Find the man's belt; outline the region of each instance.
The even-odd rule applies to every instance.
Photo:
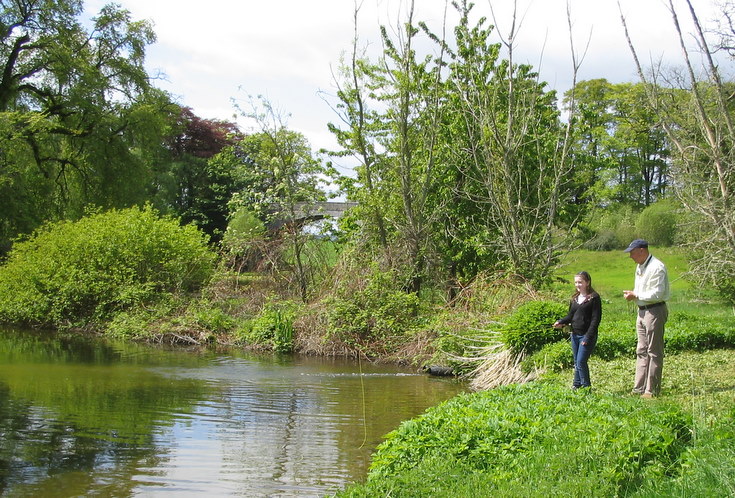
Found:
[[[642,310],[647,310],[651,309],[655,307],[661,306],[666,304],[665,301],[661,301],[663,302],[659,302],[647,305],[642,306],[638,306],[639,310],[644,311]]]

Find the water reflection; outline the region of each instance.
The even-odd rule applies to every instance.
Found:
[[[183,351],[113,344],[15,331],[0,331],[0,492],[15,496],[152,495],[162,493],[257,496],[320,496],[341,488],[346,482],[364,477],[372,450],[398,423],[463,390],[461,385],[391,367],[349,363],[333,359],[256,357],[239,352]]]

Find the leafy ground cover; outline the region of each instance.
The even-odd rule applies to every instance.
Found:
[[[376,451],[367,482],[349,487],[337,496],[709,496],[732,496],[735,491],[735,381],[735,351],[717,350],[700,353],[687,352],[667,357],[662,397],[651,401],[628,395],[633,375],[633,360],[626,357],[607,362],[598,358],[591,360],[592,390],[585,392],[568,390],[569,372],[549,374],[539,381],[461,396],[431,409],[423,415],[399,426]]]

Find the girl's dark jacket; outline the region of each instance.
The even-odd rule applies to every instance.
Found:
[[[582,341],[590,345],[596,344],[598,333],[598,329],[602,315],[601,298],[597,292],[593,292],[587,296],[582,303],[578,303],[577,299],[573,298],[570,303],[569,312],[565,317],[559,320],[559,323],[571,325],[573,334],[584,335]]]

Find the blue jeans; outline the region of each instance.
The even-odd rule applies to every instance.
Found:
[[[595,344],[591,344],[583,345],[582,342],[584,335],[580,335],[573,333],[571,335],[571,345],[575,368],[574,369],[574,374],[573,387],[591,387],[589,369],[588,364],[588,360],[595,347]]]

